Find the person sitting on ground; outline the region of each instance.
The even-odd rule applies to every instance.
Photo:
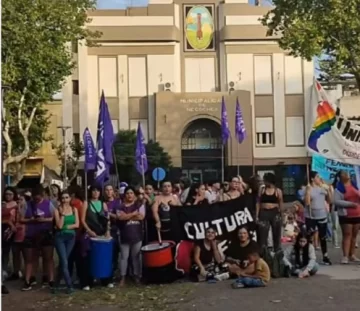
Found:
[[[266,286],[269,282],[271,278],[271,274],[270,269],[267,263],[261,258],[260,258],[258,245],[255,245],[249,249],[248,256],[249,266],[245,271],[241,272],[239,278],[231,286],[236,289],[241,288],[248,287],[246,288],[262,287]]]
[[[257,243],[251,239],[249,231],[246,227],[240,227],[238,231],[237,239],[231,243],[229,247],[225,253],[226,257],[225,261],[229,266],[229,271],[231,275],[237,277],[241,275],[245,270],[248,267],[249,263],[248,259],[249,251],[255,247]]]
[[[210,203],[209,202],[205,195],[205,188],[204,184],[196,183],[194,184],[192,184],[189,191],[188,197],[186,198],[185,205],[207,205]]]
[[[310,236],[302,232],[298,236],[294,245],[286,249],[284,253],[284,263],[289,269],[291,275],[296,276],[300,278],[305,278],[309,276],[315,275],[318,270],[318,265],[316,261],[316,254],[314,246],[312,245]]]
[[[194,254],[193,258],[194,264],[191,270],[191,276],[198,281],[204,281],[215,276],[216,272],[216,267],[221,264],[222,259],[219,251],[216,239],[217,232],[212,226],[206,229],[205,235],[205,239],[197,242],[194,249]]]
[[[295,220],[294,215],[290,213],[290,214],[287,215],[287,219],[285,224],[284,227],[284,237],[292,239],[291,240],[291,241],[295,240],[296,237],[299,231],[299,229],[296,221]]]

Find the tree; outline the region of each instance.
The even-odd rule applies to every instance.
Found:
[[[136,136],[136,131],[132,130],[120,130],[116,137],[114,145],[114,151],[116,159],[119,175],[120,180],[128,181],[141,181],[141,176],[137,172],[135,168],[135,160]],[[149,169],[148,174],[156,167],[161,167],[165,169],[170,168],[172,164],[170,156],[164,150],[159,143],[151,140],[146,144],[146,151],[148,162]]]
[[[63,143],[59,145],[54,145],[52,146],[56,153],[58,159],[61,163],[61,176],[64,177],[64,154],[65,150],[70,150],[70,153],[67,152],[66,157],[66,175],[68,179],[68,184],[69,186],[77,176],[79,165],[80,158],[84,155],[84,145],[82,141],[79,142],[71,141],[64,145]]]
[[[44,141],[51,138],[46,135],[49,123],[49,117],[43,105],[51,100],[53,95],[61,89],[65,77],[69,76],[74,68],[74,64],[68,43],[83,40],[88,42],[99,35],[88,30],[84,26],[89,20],[87,16],[87,10],[95,8],[96,0],[91,0],[2,0],[2,83],[8,87],[4,97],[3,114],[3,125],[2,132],[5,144],[3,171],[6,171],[9,164],[24,168],[26,159],[30,154],[36,152]]]
[[[320,68],[329,80],[338,78],[342,74],[348,73],[353,75],[359,88],[360,86],[360,0],[272,0],[275,7],[266,14],[262,20],[263,25],[268,27],[268,35],[278,34],[282,36],[279,40],[279,46],[285,50],[289,50],[292,55],[302,57],[310,61],[315,56],[320,57]]]

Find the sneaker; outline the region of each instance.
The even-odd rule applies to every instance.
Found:
[[[49,282],[47,277],[45,276],[43,276],[42,279],[42,287],[46,287],[49,286]]]
[[[24,287],[23,285],[22,291],[29,291],[33,288],[32,287],[30,282],[25,282]]]
[[[326,256],[324,256],[323,259],[323,264],[326,265],[332,265],[332,263],[328,257]]]
[[[215,279],[218,281],[223,281],[229,279],[229,274],[230,273],[226,272],[224,273],[223,273],[215,275]]]
[[[340,246],[339,245],[335,245],[334,248],[336,249],[340,249]]]
[[[107,286],[107,288],[114,288],[114,284],[113,283],[109,283]]]
[[[86,286],[81,289],[84,291],[90,291],[90,286]]]
[[[354,255],[350,257],[350,261],[359,263],[360,261],[360,259]]]
[[[29,282],[31,286],[35,286],[37,283],[35,276],[34,276],[30,277],[30,278]]]
[[[1,290],[1,294],[4,295],[9,294],[9,291],[6,286],[2,285]]]
[[[66,294],[70,295],[74,293],[74,289],[72,288],[67,288],[66,293]]]
[[[349,259],[347,257],[343,257],[341,261],[341,264],[349,264]]]

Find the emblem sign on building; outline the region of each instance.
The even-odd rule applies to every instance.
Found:
[[[215,51],[215,40],[214,35],[215,31],[214,12],[214,5],[206,5],[202,6],[192,5],[184,5],[184,22],[185,34],[184,47],[185,51]]]

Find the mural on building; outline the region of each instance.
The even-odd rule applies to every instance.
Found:
[[[184,5],[184,15],[185,37],[185,51],[207,51],[215,49],[214,38],[214,21],[213,17],[214,7],[213,5],[204,6],[200,6]]]

